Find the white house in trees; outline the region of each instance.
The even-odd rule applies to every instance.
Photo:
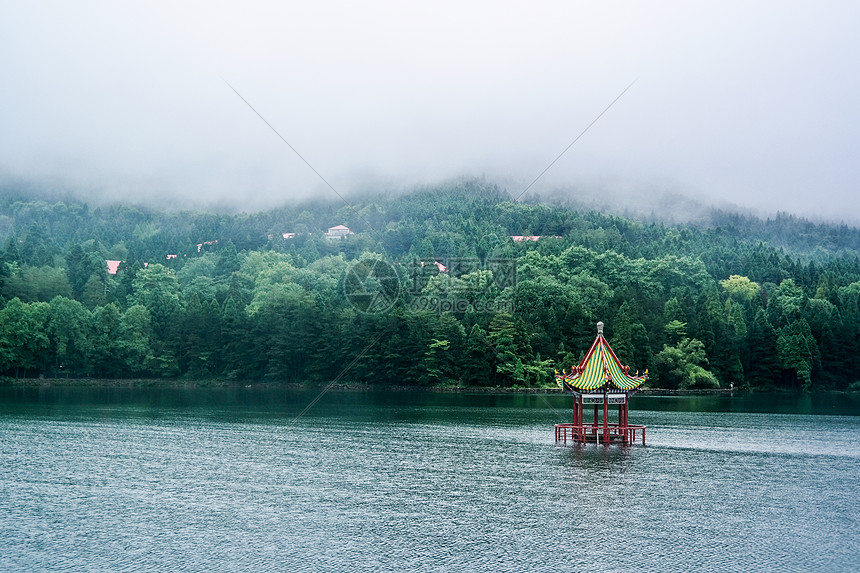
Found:
[[[329,228],[324,235],[327,239],[338,240],[352,233],[352,231],[347,227],[343,225],[337,225],[337,226]]]

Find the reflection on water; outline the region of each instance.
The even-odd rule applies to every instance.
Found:
[[[295,419],[316,393],[239,388],[214,390],[22,389],[0,389],[0,570],[311,570],[444,570],[547,571],[595,569],[603,571],[852,571],[860,568],[857,491],[860,484],[859,415],[853,400],[635,397],[630,420],[648,425],[648,446],[555,445],[551,424],[568,419],[571,402],[565,396],[331,392],[302,418]]]

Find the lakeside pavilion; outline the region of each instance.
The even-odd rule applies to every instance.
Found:
[[[598,322],[596,338],[583,360],[568,372],[556,373],[555,378],[559,386],[573,394],[573,423],[555,424],[555,440],[566,443],[568,439],[579,443],[631,444],[636,442],[637,433],[641,433],[641,442],[645,445],[645,425],[629,425],[629,397],[648,379],[647,369],[643,375],[630,375],[628,366],[623,366],[603,336],[604,322]],[[585,421],[585,407],[593,405],[593,420]],[[617,422],[610,423],[610,406],[617,406]]]

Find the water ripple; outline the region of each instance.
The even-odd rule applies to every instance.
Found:
[[[637,420],[655,424],[650,447],[556,446],[544,411],[473,405],[466,411],[432,405],[429,412],[414,404],[411,416],[399,411],[396,421],[373,415],[350,416],[328,411],[291,426],[289,416],[162,410],[115,410],[71,416],[0,416],[0,570],[245,571],[450,571],[473,570],[514,571],[850,571],[860,569],[860,545],[857,501],[860,479],[855,418],[732,413],[638,412]]]

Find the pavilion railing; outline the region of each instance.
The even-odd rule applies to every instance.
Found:
[[[611,443],[621,443],[630,444],[635,443],[640,432],[642,445],[645,445],[645,435],[646,425],[627,425],[623,426],[616,423],[610,423],[605,425],[601,423],[577,424],[565,423],[555,425],[555,440],[565,443],[569,440],[582,443],[593,442],[610,444]]]

